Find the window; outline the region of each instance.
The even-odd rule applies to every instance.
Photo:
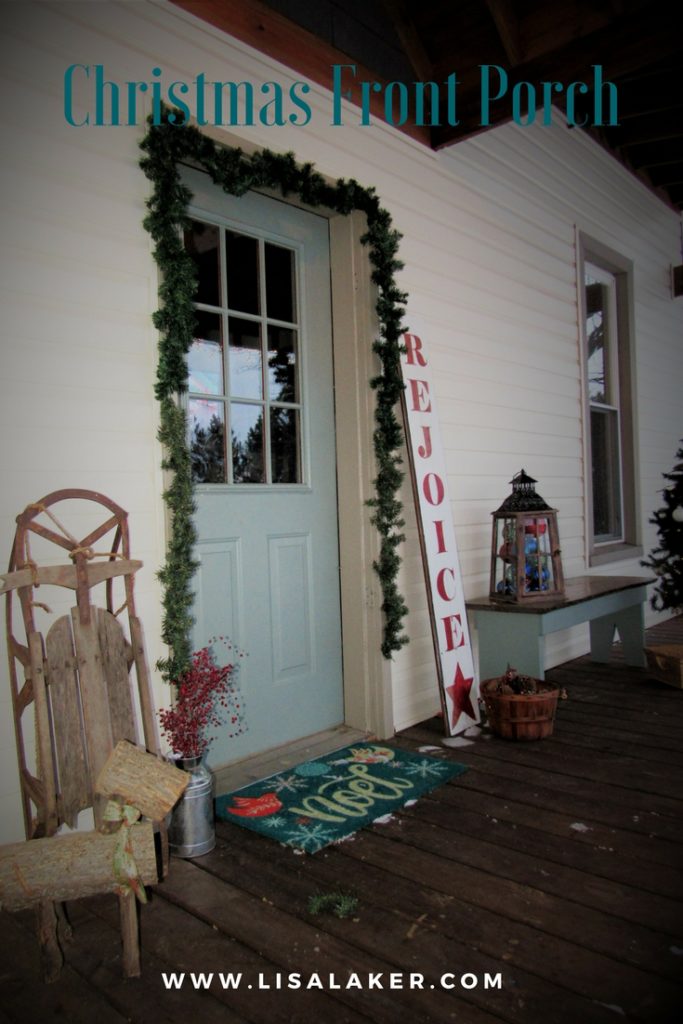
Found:
[[[188,418],[193,479],[202,484],[296,484],[302,482],[299,333],[296,286],[296,251],[285,246],[195,219],[184,234],[185,248],[192,257],[199,277],[196,298],[196,334],[188,358]]]
[[[584,389],[588,552],[590,564],[596,565],[618,558],[635,557],[641,552],[637,547],[636,488],[631,337],[631,268],[629,263],[597,244],[582,240],[581,257]]]

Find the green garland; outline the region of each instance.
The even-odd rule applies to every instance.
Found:
[[[153,186],[144,225],[154,241],[154,257],[161,271],[160,306],[153,318],[159,333],[159,356],[155,392],[160,404],[160,437],[165,453],[163,467],[172,473],[170,486],[163,495],[171,514],[171,533],[166,563],[158,575],[164,587],[162,637],[169,648],[169,657],[157,663],[165,678],[177,680],[190,663],[191,645],[195,532],[193,523],[194,501],[185,412],[176,397],[188,388],[186,357],[193,339],[196,278],[193,262],[182,246],[181,228],[187,224],[191,192],[182,182],[178,164],[189,161],[200,165],[224,191],[239,197],[251,189],[278,189],[284,197],[292,193],[310,207],[325,207],[344,215],[361,210],[367,217],[367,230],[360,240],[369,248],[373,281],[378,289],[377,311],[381,331],[372,345],[381,362],[381,371],[370,383],[377,396],[373,440],[378,469],[374,498],[368,501],[381,541],[379,556],[374,565],[383,590],[384,634],[381,649],[387,659],[409,641],[401,629],[407,609],[396,582],[400,559],[398,548],[403,540],[402,505],[397,495],[403,478],[400,451],[404,434],[394,411],[404,387],[400,367],[402,320],[407,296],[395,286],[395,273],[403,267],[397,256],[400,234],[393,229],[390,214],[380,206],[374,189],[361,187],[354,179],[328,184],[309,162],[300,166],[291,153],[282,155],[265,150],[246,156],[240,149],[220,146],[193,127],[182,122],[182,114],[166,110],[161,124],[151,124],[141,146],[146,155],[139,162]]]

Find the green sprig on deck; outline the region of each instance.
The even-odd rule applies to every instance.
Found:
[[[403,540],[402,506],[398,494],[403,478],[400,450],[404,437],[395,409],[403,387],[400,365],[402,323],[407,297],[395,284],[395,274],[403,267],[397,256],[401,236],[392,226],[390,214],[381,207],[374,189],[362,187],[353,179],[328,183],[309,163],[299,164],[291,153],[277,154],[265,149],[248,156],[239,149],[220,145],[183,121],[182,111],[173,111],[175,122],[169,120],[167,108],[161,124],[151,124],[140,146],[145,154],[140,164],[153,186],[144,223],[154,242],[154,257],[161,273],[160,306],[153,318],[159,333],[159,352],[155,392],[160,404],[160,439],[164,447],[164,466],[173,476],[164,496],[170,513],[171,531],[166,563],[158,574],[164,588],[162,636],[170,655],[157,663],[166,680],[178,679],[189,664],[191,648],[195,532],[193,486],[185,413],[177,399],[188,387],[187,356],[194,337],[196,277],[193,262],[183,247],[181,230],[187,223],[191,192],[181,181],[180,162],[199,164],[224,191],[238,197],[255,188],[278,189],[284,197],[293,194],[310,207],[325,207],[345,216],[359,210],[367,216],[367,230],[360,240],[369,250],[373,281],[378,290],[376,309],[379,321],[379,336],[372,345],[380,361],[380,371],[369,383],[377,394],[373,440],[377,465],[372,520],[380,535],[380,553],[374,564],[382,588],[384,621],[382,652],[387,659],[409,641],[401,628],[407,609],[396,583],[400,562],[398,548]]]

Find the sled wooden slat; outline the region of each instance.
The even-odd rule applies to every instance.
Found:
[[[53,713],[54,742],[59,780],[60,804],[59,809],[61,819],[72,828],[76,827],[79,812],[90,805],[90,790],[78,696],[78,682],[70,616],[66,614],[53,624],[46,637],[46,658],[52,709],[60,709],[58,714]]]
[[[102,661],[106,665],[105,682],[107,689],[112,740],[114,744],[120,740],[126,740],[136,743],[136,729],[133,710],[128,660],[124,635],[118,622],[112,614],[102,609],[97,609],[97,630]]]

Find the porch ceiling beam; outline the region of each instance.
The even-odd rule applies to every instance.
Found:
[[[351,92],[351,102],[360,107],[360,81],[387,82],[374,72],[271,9],[260,0],[171,0],[172,3],[207,23],[264,53],[301,75],[328,89],[332,88],[332,65],[353,63],[356,67],[355,82],[348,78],[345,85]],[[400,130],[425,145],[430,145],[430,129],[407,122]],[[370,98],[371,115],[379,122],[385,121],[383,93],[372,92]]]

